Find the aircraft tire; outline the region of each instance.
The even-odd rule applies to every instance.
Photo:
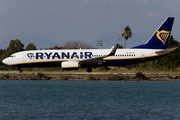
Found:
[[[92,68],[89,67],[87,70],[87,72],[92,72]]]

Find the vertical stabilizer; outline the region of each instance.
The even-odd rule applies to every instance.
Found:
[[[174,17],[168,17],[160,26],[150,38],[145,44],[134,47],[132,49],[136,48],[137,50],[137,48],[142,49],[167,49],[169,40],[171,33],[172,28],[174,20]]]

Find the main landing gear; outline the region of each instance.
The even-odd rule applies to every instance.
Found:
[[[21,68],[17,68],[19,71],[19,73],[23,73],[22,72]]]
[[[92,72],[92,68],[88,67],[87,72]]]
[[[19,73],[22,73],[22,70],[20,68]]]

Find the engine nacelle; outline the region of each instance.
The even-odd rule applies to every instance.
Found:
[[[61,65],[62,69],[65,70],[78,70],[79,68],[79,62],[75,61],[64,61],[66,62],[62,62]]]

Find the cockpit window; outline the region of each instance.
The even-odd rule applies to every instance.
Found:
[[[16,57],[15,55],[12,55],[10,56],[11,58]]]

